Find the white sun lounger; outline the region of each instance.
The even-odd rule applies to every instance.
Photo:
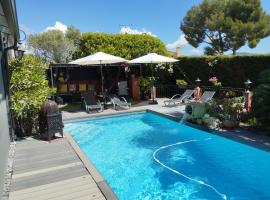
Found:
[[[178,94],[174,95],[171,99],[167,100],[164,101],[165,106],[167,106],[173,104],[181,103],[185,100],[190,99],[194,92],[194,90],[191,90],[189,89],[185,91],[182,95]]]
[[[204,103],[209,102],[213,99],[213,95],[214,96],[216,92],[214,91],[205,91],[201,97],[200,100],[200,102]]]
[[[115,97],[111,98],[111,100],[113,104],[114,109],[117,110],[118,107],[124,108],[128,108],[128,110],[131,106],[131,103],[128,103],[124,97],[120,97],[124,100],[120,100],[118,97]]]

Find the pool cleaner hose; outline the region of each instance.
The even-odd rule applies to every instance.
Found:
[[[200,185],[202,185],[210,188],[211,189],[221,197],[222,199],[227,200],[227,196],[218,191],[215,187],[209,184],[204,182],[204,181],[193,178],[186,175],[168,166],[159,160],[156,156],[158,153],[160,151],[171,147],[174,146],[180,145],[188,143],[198,142],[201,140],[197,140],[193,139],[194,140],[183,141],[168,145],[160,147],[159,149],[155,150],[152,156],[155,161],[163,167],[172,172],[187,179],[196,183]],[[202,141],[210,140],[212,138],[208,138]]]

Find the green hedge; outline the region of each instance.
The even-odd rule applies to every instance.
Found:
[[[175,79],[185,79],[187,78],[182,74],[182,70],[190,80],[194,83],[194,81],[198,76],[202,81],[202,85],[210,85],[209,78],[215,76],[219,79],[224,87],[244,87],[244,82],[249,78],[256,86],[258,77],[261,72],[266,69],[270,69],[270,54],[265,55],[254,55],[232,56],[212,56],[190,57],[181,57],[177,58],[180,60],[174,67],[174,73]]]
[[[253,92],[254,92],[252,105],[253,113],[256,119],[256,125],[266,130],[270,131],[270,114],[269,116],[270,110],[270,69],[264,71],[260,73],[260,75],[258,79],[258,86],[254,88]]]
[[[94,33],[83,33],[80,39],[79,46],[77,50],[74,55],[74,58],[78,58],[86,56],[100,51],[128,59],[133,59],[146,54],[154,52],[159,54],[168,55],[168,52],[163,42],[159,39],[155,37],[148,35],[116,34]]]

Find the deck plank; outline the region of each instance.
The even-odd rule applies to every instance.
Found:
[[[14,171],[11,185],[10,200],[20,200],[33,199],[48,200],[46,199],[54,200],[83,199],[104,200],[105,198],[96,183],[74,151],[67,140],[63,138],[54,141],[50,143],[34,139],[22,140],[17,142],[14,163]]]

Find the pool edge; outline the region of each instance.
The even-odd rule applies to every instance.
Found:
[[[229,130],[224,131],[217,129],[211,129],[211,128],[196,124],[191,123],[184,120],[183,124],[187,125],[187,126],[201,130],[217,136],[225,138],[242,144],[247,145],[253,148],[256,148],[263,151],[270,152],[270,147],[266,145],[256,141],[248,140],[245,139],[240,135],[235,134],[233,131]],[[84,120],[93,119],[99,119],[109,117],[118,116],[122,116],[132,114],[148,112],[161,116],[174,121],[180,121],[181,119],[172,115],[168,113],[164,113],[150,109],[142,109],[140,110],[133,111],[131,110],[127,110],[114,113],[108,113],[100,115],[95,115],[84,117],[62,120],[66,123]]]
[[[100,114],[101,113],[97,114],[89,115],[90,116],[76,117],[67,119],[63,119],[63,122],[66,123],[72,122],[85,120],[92,119],[100,119],[108,117],[116,116],[120,116],[139,113],[143,113],[148,111],[148,109],[140,109],[142,110],[130,111],[132,110],[123,111],[119,111],[115,113],[108,113],[102,114],[104,113]]]
[[[83,163],[85,167],[91,176],[94,180],[100,190],[104,196],[106,200],[118,200],[117,196],[115,194],[109,185],[104,178],[97,169],[92,162],[84,153],[76,142],[68,132],[65,132],[64,134],[69,143],[74,150],[76,154],[77,154],[79,158]]]

